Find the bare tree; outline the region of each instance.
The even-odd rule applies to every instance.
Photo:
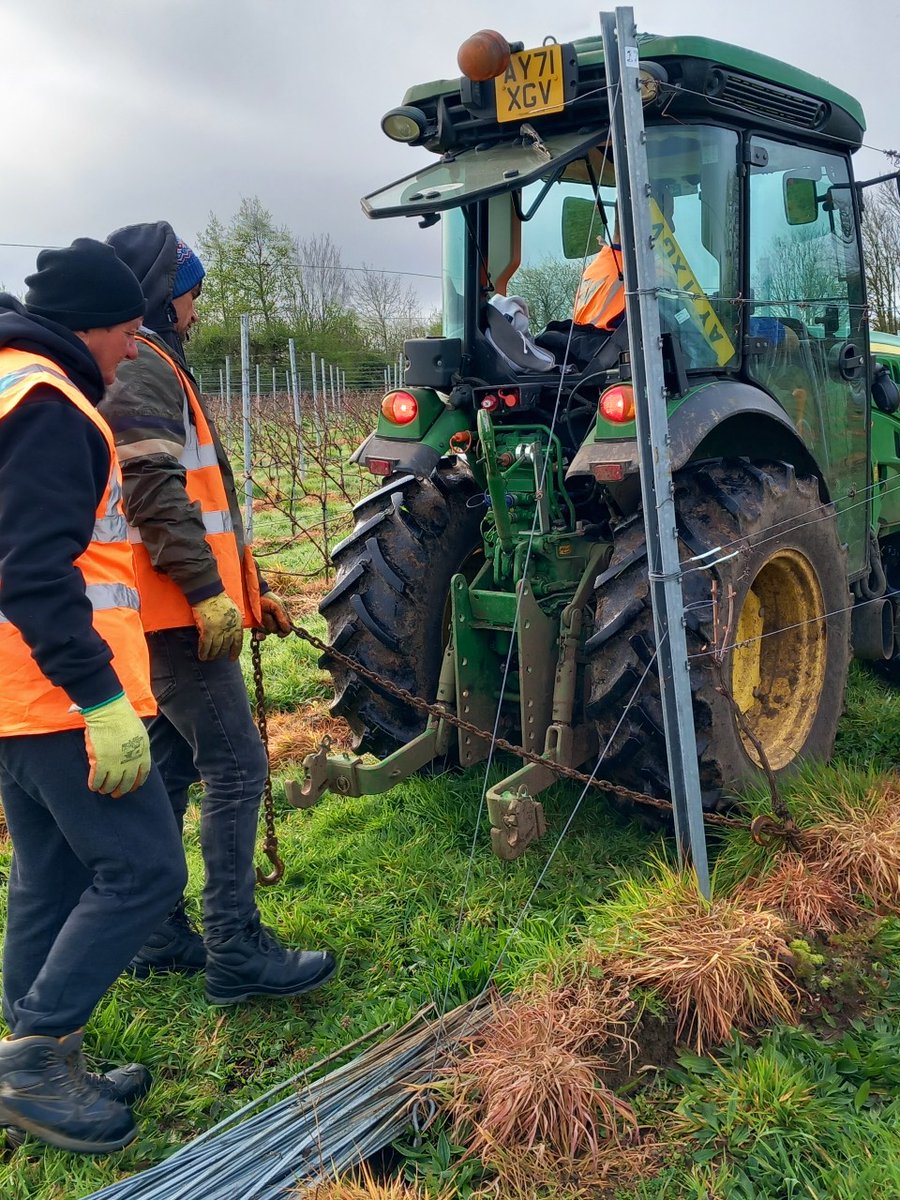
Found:
[[[364,263],[353,284],[353,300],[362,328],[371,347],[381,353],[393,354],[400,350],[405,339],[423,331],[423,321],[418,314],[419,298],[414,289],[403,282],[400,276],[378,271]]]
[[[299,241],[290,316],[292,325],[302,336],[327,331],[343,318],[351,298],[351,289],[346,268],[342,265],[340,249],[327,233]]]
[[[866,196],[861,225],[864,257],[872,327],[892,334],[900,331],[900,197],[895,183],[885,183]]]

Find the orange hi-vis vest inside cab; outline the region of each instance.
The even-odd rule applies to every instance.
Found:
[[[622,276],[622,250],[614,250],[610,245],[603,245],[598,253],[586,266],[576,293],[573,318],[576,324],[590,324],[604,330],[610,330],[616,327],[625,312],[625,291]]]
[[[7,348],[0,350],[0,420],[4,419],[36,386],[51,385],[96,425],[109,445],[110,475],[97,509],[92,539],[83,554],[73,561],[83,578],[86,594],[93,607],[93,627],[113,651],[112,665],[132,705],[140,716],[154,716],[157,707],[150,688],[149,655],[138,610],[139,600],[121,500],[121,477],[111,430],[92,405],[51,360],[34,354]],[[0,611],[0,736],[49,733],[84,727],[84,718],[73,708],[69,694],[43,676],[19,630]]]
[[[240,555],[223,479],[210,427],[194,391],[191,380],[170,355],[140,335],[136,341],[164,359],[179,379],[184,395],[183,419],[186,439],[179,461],[186,473],[185,487],[189,499],[200,507],[207,542],[214,555],[225,592],[241,610],[245,627],[261,626],[259,582],[255,564],[248,546]],[[143,627],[148,632],[195,625],[192,609],[180,587],[170,578],[153,567],[139,530],[129,525],[128,536],[131,541],[140,596]]]

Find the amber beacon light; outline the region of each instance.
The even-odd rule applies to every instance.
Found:
[[[486,29],[475,33],[463,42],[458,51],[457,62],[461,73],[473,81],[486,81],[496,77],[503,73],[509,65],[511,52],[508,41],[498,31]]]

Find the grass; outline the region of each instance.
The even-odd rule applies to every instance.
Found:
[[[662,1174],[623,1193],[634,1200],[680,1196],[742,1200],[846,1200],[863,1195],[881,1200],[900,1194],[900,1075],[900,1031],[895,1020],[866,1025],[857,1023],[835,1042],[824,1042],[799,1029],[774,1029],[758,1047],[738,1039],[713,1057],[684,1056],[657,1089],[656,1103],[672,1106],[664,1120],[677,1150]]]
[[[329,796],[311,812],[297,812],[284,802],[284,781],[297,776],[303,742],[324,726],[329,685],[312,648],[294,638],[263,645],[273,747],[278,746],[274,785],[285,879],[258,895],[265,920],[293,945],[331,948],[340,959],[339,975],[326,989],[295,1000],[251,1003],[228,1011],[206,1006],[201,980],[160,977],[143,982],[121,978],[100,1004],[88,1028],[86,1046],[94,1066],[138,1060],[152,1067],[157,1083],[140,1109],[141,1139],[120,1155],[97,1159],[68,1155],[30,1141],[16,1154],[0,1153],[0,1194],[7,1200],[73,1200],[146,1166],[299,1068],[383,1022],[400,1024],[428,999],[447,1007],[470,997],[492,979],[503,993],[532,991],[537,977],[548,995],[582,972],[586,940],[608,948],[628,937],[644,949],[667,936],[663,880],[671,843],[626,818],[599,795],[588,796],[544,875],[554,839],[578,797],[565,786],[542,795],[552,835],[515,863],[501,864],[489,851],[481,771],[409,781],[388,795],[350,799]],[[505,1150],[492,1126],[494,1168],[482,1169],[440,1124],[405,1159],[423,1186],[363,1191],[366,1182],[342,1181],[328,1200],[419,1200],[456,1195],[578,1200],[585,1197],[799,1197],[809,1200],[876,1200],[900,1194],[900,1141],[894,1044],[899,1037],[900,924],[888,920],[864,951],[864,964],[842,984],[832,958],[839,933],[810,968],[815,1024],[832,1042],[783,1029],[703,1058],[684,1058],[675,1077],[650,1068],[624,1098],[642,1129],[640,1143],[625,1142],[604,1158],[604,1114],[594,1108],[597,1152],[561,1173],[538,1129],[530,1152]],[[865,671],[854,669],[834,765],[805,770],[785,794],[803,825],[822,812],[839,821],[848,800],[865,809],[881,771],[900,769],[900,699]],[[320,589],[302,577],[315,558],[308,544],[266,554],[296,617],[321,637],[325,625],[314,609]],[[740,833],[712,845],[720,895],[749,878],[772,885],[771,856]],[[860,990],[865,973],[879,981],[863,999],[882,1013],[881,1024],[831,1034],[837,987]],[[255,519],[264,550],[283,545],[286,521],[260,504]],[[202,880],[196,809],[191,808],[185,830],[193,896]],[[646,975],[633,995],[649,1020],[658,1020],[667,1007]],[[573,1030],[562,1029],[564,1049],[575,1058],[609,1061],[611,1047],[565,1042]],[[700,909],[697,920],[719,919],[724,936],[739,938],[724,909]],[[650,894],[661,900],[653,926],[637,916]],[[778,966],[782,935],[772,923],[773,964]],[[10,849],[0,838],[0,873],[8,874]],[[513,768],[503,760],[491,770],[492,783]],[[749,798],[760,811],[769,807],[761,792]],[[714,1006],[701,1019],[714,1023]]]

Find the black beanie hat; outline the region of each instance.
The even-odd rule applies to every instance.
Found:
[[[138,279],[110,245],[88,238],[78,238],[67,248],[42,250],[36,258],[37,271],[26,277],[25,309],[71,330],[79,331],[116,326],[142,316],[145,310],[145,299]]]

